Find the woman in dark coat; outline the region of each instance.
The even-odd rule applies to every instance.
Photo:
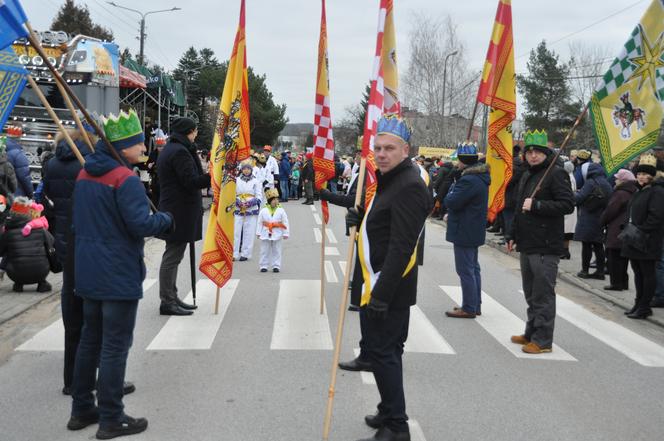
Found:
[[[664,180],[654,180],[656,173],[656,158],[651,155],[644,155],[635,170],[639,189],[633,196],[628,209],[629,221],[645,235],[645,242],[643,246],[623,240],[621,255],[630,260],[634,273],[636,292],[635,305],[626,313],[629,318],[638,319],[644,319],[653,314],[650,305],[656,289],[656,265],[661,256],[664,233]]]
[[[621,231],[628,220],[628,213],[627,208],[632,196],[638,189],[633,173],[626,169],[622,169],[615,175],[616,185],[606,208],[603,212],[600,218],[600,224],[607,229],[606,246],[610,284],[604,287],[605,290],[610,290],[619,291],[628,289],[628,259],[621,257],[621,251],[622,243],[618,236]]]
[[[201,190],[210,186],[210,175],[204,172],[194,142],[198,132],[196,124],[191,118],[182,117],[175,120],[171,125],[172,135],[157,160],[157,170],[160,186],[159,209],[173,214],[176,231],[160,237],[166,241],[166,247],[161,263],[159,277],[161,305],[160,310],[161,315],[190,315],[196,306],[184,303],[178,298],[176,284],[178,267],[184,255],[187,245],[202,239],[202,223],[203,211]]]
[[[590,278],[604,280],[605,258],[602,228],[600,224],[600,217],[609,200],[612,190],[601,165],[587,161],[581,168],[584,182],[584,186],[576,192],[575,199],[578,210],[578,218],[575,230],[574,239],[582,242],[582,270],[576,275],[581,278]],[[596,259],[596,270],[592,275],[588,272],[593,251]]]

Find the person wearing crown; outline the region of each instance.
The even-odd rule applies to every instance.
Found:
[[[76,355],[72,387],[72,404],[71,417],[67,425],[68,430],[79,430],[98,422],[97,439],[108,439],[141,432],[147,429],[147,419],[130,417],[124,412],[123,392],[127,358],[132,342],[139,300],[143,297],[142,283],[146,275],[144,260],[144,238],[169,232],[174,226],[171,214],[160,212],[151,214],[148,199],[139,178],[124,164],[137,164],[145,149],[143,130],[135,110],[102,120],[105,135],[115,152],[115,156],[103,140],[96,144],[94,153],[87,156],[86,162],[77,179],[73,197],[73,212],[75,287],[76,295],[83,298],[84,324]]]
[[[241,261],[246,261],[251,258],[256,230],[258,216],[262,202],[262,187],[257,177],[252,174],[252,164],[248,159],[240,165],[241,172],[239,177],[236,181],[236,207],[234,213],[235,218],[234,227],[234,248],[233,259]]]
[[[259,264],[260,272],[268,272],[268,267],[272,267],[273,272],[279,273],[281,269],[282,251],[282,243],[281,239],[288,239],[290,235],[288,216],[279,203],[279,194],[275,187],[265,190],[265,196],[267,200],[267,205],[260,210],[258,217],[258,227],[256,233],[261,241],[260,258]]]
[[[524,334],[511,336],[511,341],[522,346],[523,352],[531,354],[552,352],[556,307],[555,287],[560,257],[564,252],[564,216],[574,211],[574,196],[568,174],[564,168],[555,164],[548,169],[555,156],[554,152],[548,146],[548,137],[545,131],[529,131],[525,133],[524,152],[526,167],[518,186],[516,212],[510,231],[506,232],[507,251],[518,249],[520,253],[520,263],[523,289],[527,307],[527,321]]]
[[[629,224],[624,227],[623,232],[627,233],[629,227],[636,228],[636,234],[621,235],[622,243],[621,256],[629,259],[634,273],[634,282],[636,289],[636,297],[633,307],[626,313],[628,318],[637,319],[644,319],[652,315],[651,302],[657,289],[656,266],[662,255],[662,243],[664,239],[664,180],[655,178],[657,174],[657,158],[649,153],[641,156],[635,171],[639,189],[632,197],[628,206]]]
[[[178,267],[183,258],[187,247],[202,239],[202,229],[203,207],[201,190],[210,186],[210,175],[204,171],[194,143],[198,133],[197,123],[189,118],[181,117],[174,120],[171,125],[171,135],[157,161],[157,169],[160,185],[160,209],[173,214],[177,228],[173,233],[159,237],[165,240],[166,244],[159,271],[160,315],[192,315],[197,306],[186,303],[178,297],[177,282]]]
[[[481,276],[478,255],[478,250],[485,242],[490,179],[489,168],[485,163],[480,163],[477,148],[474,144],[464,144],[459,145],[457,151],[458,165],[462,172],[460,179],[451,187],[444,200],[448,216],[446,234],[446,240],[454,244],[455,267],[461,282],[463,300],[461,306],[446,312],[447,317],[458,318],[474,318],[481,313]]]
[[[371,366],[380,397],[376,414],[365,416],[365,424],[378,430],[370,440],[393,441],[409,441],[410,437],[403,385],[402,358],[404,345],[407,338],[410,313],[410,307],[416,303],[418,267],[416,261],[418,239],[433,205],[432,199],[416,165],[409,159],[411,130],[405,121],[394,115],[386,115],[379,120],[374,145],[377,182],[376,192],[364,211],[360,207],[349,210],[345,220],[350,227],[359,227],[358,251],[364,282],[360,312],[360,322],[362,333],[362,347]]]

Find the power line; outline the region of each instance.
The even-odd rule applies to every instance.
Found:
[[[116,18],[117,19],[121,22],[133,28],[136,24],[136,22],[132,22],[128,21],[121,17],[117,15],[112,11],[105,6],[104,4],[97,0],[94,0],[96,4],[109,14]]]

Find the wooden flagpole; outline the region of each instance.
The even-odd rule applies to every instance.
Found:
[[[218,315],[219,311],[220,295],[220,288],[221,287],[217,286],[216,291],[216,296],[214,312],[215,315]]]
[[[56,80],[56,84],[62,96],[67,107],[71,113],[74,120],[80,132],[82,137],[90,149],[91,152],[94,152],[94,148],[86,130],[85,129],[72,103],[72,102],[63,86]]]
[[[329,436],[335,391],[338,364],[340,356],[341,342],[348,301],[349,291],[350,273],[355,251],[355,239],[357,234],[358,228],[355,226],[350,229],[350,237],[345,270],[339,313],[332,367],[330,383],[328,390],[328,398],[323,431],[323,441],[327,441]],[[364,188],[364,183],[366,172],[366,158],[362,157],[360,165],[355,202],[355,207],[359,206]]]
[[[326,233],[326,225],[325,220],[323,217],[322,228],[321,253],[321,272],[320,295],[320,315],[324,314],[325,294],[325,270],[324,266],[325,260]],[[321,215],[323,202],[321,199]]]

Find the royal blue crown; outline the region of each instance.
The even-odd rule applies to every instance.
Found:
[[[412,134],[412,130],[406,121],[395,115],[385,115],[378,121],[377,135],[384,134],[389,134],[400,138],[407,143],[409,142]]]
[[[476,145],[472,143],[459,143],[457,147],[457,156],[462,155],[476,155],[478,154],[478,150]]]

